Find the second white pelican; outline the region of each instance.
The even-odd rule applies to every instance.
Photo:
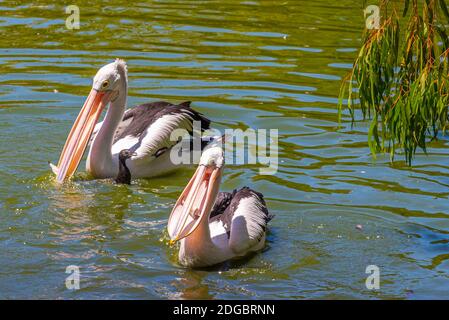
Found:
[[[265,244],[266,228],[268,223],[273,217],[268,211],[262,194],[247,187],[231,192],[218,192],[224,165],[223,149],[216,145],[207,147],[202,155],[198,168],[179,198],[174,207],[168,221],[168,231],[172,243],[181,240],[179,255],[180,264],[190,267],[202,267],[211,266],[235,258],[244,256],[251,252],[261,250]]]

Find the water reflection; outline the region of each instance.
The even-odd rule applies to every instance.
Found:
[[[178,299],[184,299],[188,300],[193,299],[210,299],[214,297],[214,296],[210,294],[208,286],[204,284],[204,280],[207,276],[207,272],[204,271],[202,272],[187,270],[182,271],[182,277],[175,280],[172,283],[178,293],[171,298]]]

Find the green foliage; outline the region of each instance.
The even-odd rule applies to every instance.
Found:
[[[343,80],[340,92],[340,113],[343,105],[343,99],[347,98],[347,106],[354,121],[354,101],[357,97],[364,117],[372,118],[368,134],[368,142],[374,158],[377,152],[389,152],[392,161],[397,147],[402,148],[407,162],[410,164],[418,146],[426,152],[426,138],[435,139],[439,131],[446,131],[449,121],[448,107],[449,101],[448,70],[449,41],[444,24],[440,21],[442,16],[449,23],[449,13],[444,0],[426,0],[421,3],[416,0],[405,0],[402,16],[409,19],[403,35],[400,26],[401,19],[393,1],[382,0],[380,4],[381,10],[387,18],[383,17],[379,29],[365,30],[364,41],[351,71]]]

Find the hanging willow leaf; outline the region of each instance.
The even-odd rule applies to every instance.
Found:
[[[441,10],[446,18],[449,23],[449,13],[445,0],[439,0],[439,2]]]
[[[436,29],[439,34],[440,37],[443,45],[443,50],[447,50],[449,47],[449,39],[446,32],[442,27],[438,26],[436,26]]]
[[[403,13],[403,17],[405,17],[407,13],[409,6],[409,0],[405,0]]]

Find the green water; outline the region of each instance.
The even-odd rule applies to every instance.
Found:
[[[65,26],[65,6],[43,1],[0,1],[0,298],[48,298],[67,299],[106,298],[169,299],[188,298],[449,298],[449,172],[447,140],[431,143],[427,156],[419,152],[412,168],[406,167],[400,154],[392,166],[387,156],[371,157],[366,141],[367,123],[359,120],[353,128],[346,112],[339,128],[336,107],[340,81],[355,57],[364,25],[360,1],[151,1],[135,3],[111,0],[102,5],[86,1],[76,1],[81,13],[81,29],[68,31]],[[128,61],[130,89],[129,106],[157,99],[178,102],[192,99],[194,107],[212,119],[216,128],[279,128],[279,170],[275,176],[259,176],[257,167],[249,165],[226,166],[222,190],[248,185],[264,193],[270,209],[276,216],[271,225],[265,250],[247,259],[206,270],[188,270],[177,265],[177,250],[167,244],[166,222],[171,208],[193,172],[188,170],[165,177],[136,181],[132,186],[117,186],[109,182],[85,179],[83,163],[75,182],[61,188],[54,185],[47,161],[57,161],[66,136],[90,88],[91,80],[97,69],[118,56]],[[365,288],[365,267],[371,263],[380,267],[380,289],[372,291]],[[78,265],[81,272],[80,290],[68,290],[65,285],[67,265]]]

